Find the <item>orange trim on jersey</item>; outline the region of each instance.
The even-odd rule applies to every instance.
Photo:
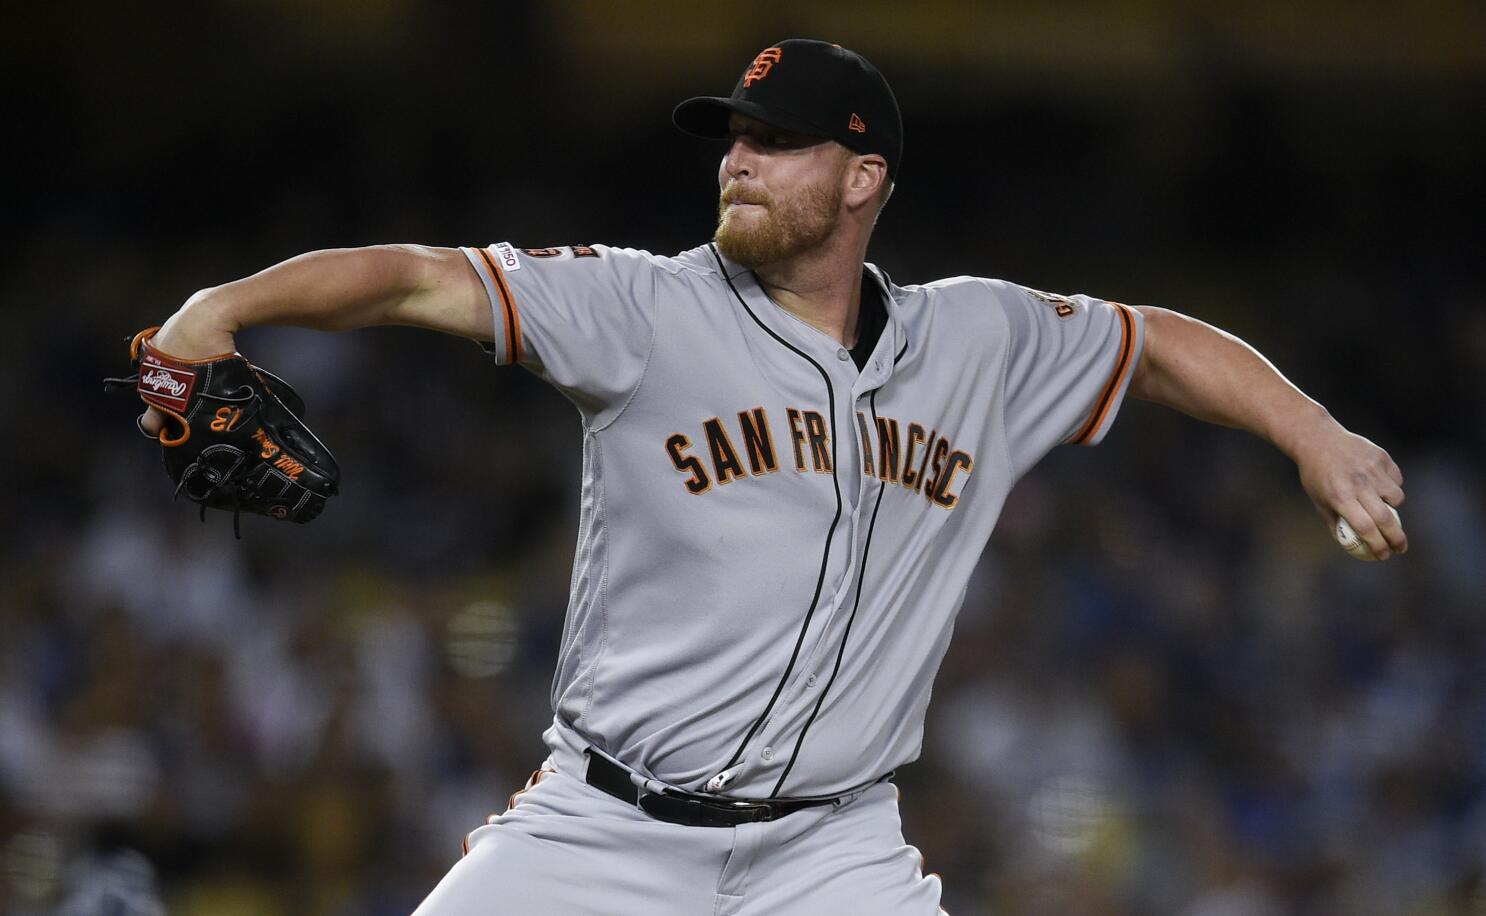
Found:
[[[1109,303],[1119,311],[1122,335],[1119,357],[1114,370],[1105,386],[1092,412],[1071,442],[1076,445],[1085,445],[1103,423],[1116,399],[1116,395],[1134,363],[1132,359],[1136,338],[1135,320],[1128,306],[1118,303]]]
[[[509,311],[510,331],[511,341],[514,346],[515,357],[514,361],[518,363],[524,359],[523,339],[521,331],[520,317],[515,298],[510,288],[503,269],[497,267],[497,282]]]
[[[495,278],[498,273],[485,251],[479,248],[470,248],[480,255],[481,261],[493,287],[499,292],[499,288],[495,283]],[[509,316],[503,302],[502,315],[507,332],[507,344],[506,353],[508,361],[511,360],[512,355],[509,343]]]
[[[507,335],[507,346],[506,350],[508,361],[513,364],[520,363],[522,359],[522,352],[519,316],[516,306],[503,272],[487,249],[482,248],[477,250],[483,260],[502,301]]]

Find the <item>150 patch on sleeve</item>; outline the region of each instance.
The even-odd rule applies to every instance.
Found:
[[[513,271],[521,269],[521,262],[515,248],[508,242],[500,242],[491,248],[496,257],[498,262],[505,271]]]

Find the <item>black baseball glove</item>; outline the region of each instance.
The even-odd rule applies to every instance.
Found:
[[[170,417],[158,434],[167,473],[176,484],[176,496],[183,494],[201,505],[204,519],[206,507],[233,511],[235,532],[239,513],[248,512],[301,523],[315,519],[338,489],[339,469],[331,454],[303,422],[304,402],[287,383],[235,353],[203,359],[179,359],[154,348],[150,342],[158,326],[137,333],[129,348],[136,373],[128,378],[105,380],[113,386],[133,386],[142,400]]]

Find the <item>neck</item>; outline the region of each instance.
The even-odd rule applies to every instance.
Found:
[[[849,348],[855,345],[860,308],[865,244],[828,244],[789,260],[761,266],[754,271],[761,285],[777,305]]]

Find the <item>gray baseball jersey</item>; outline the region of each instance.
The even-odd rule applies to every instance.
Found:
[[[672,257],[598,245],[524,250],[501,244],[464,251],[487,289],[494,317],[493,355],[502,364],[519,363],[557,387],[578,407],[584,429],[581,516],[568,611],[553,688],[554,725],[544,736],[556,754],[592,744],[647,778],[669,786],[744,798],[833,796],[860,789],[919,755],[926,707],[969,578],[1013,483],[1058,443],[1097,444],[1115,417],[1143,343],[1143,319],[1129,307],[1080,296],[1054,296],[998,280],[962,277],[902,288],[868,265],[886,308],[886,323],[862,369],[841,344],[776,305],[750,272],[705,245]]]

